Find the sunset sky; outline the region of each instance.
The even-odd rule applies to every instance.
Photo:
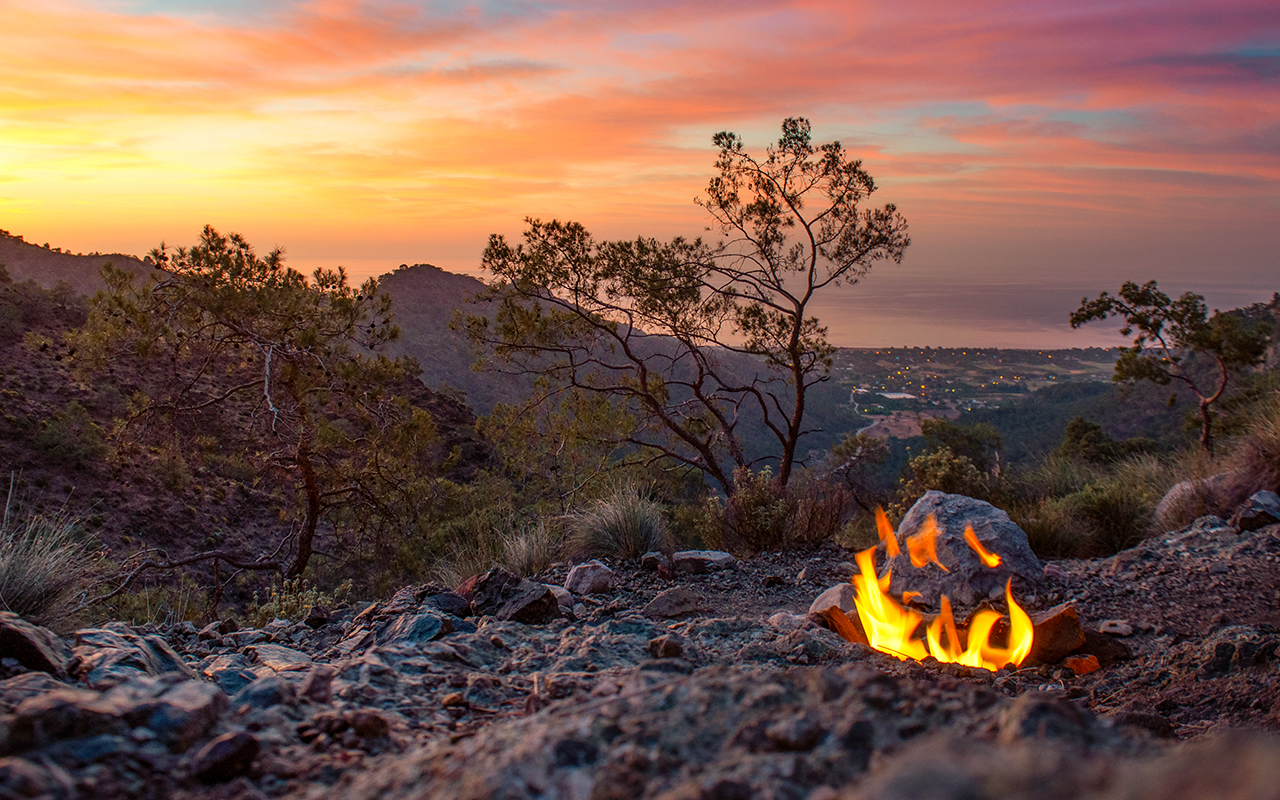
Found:
[[[673,2],[255,2],[240,0],[0,0],[0,228],[74,251],[145,252],[160,242],[191,244],[204,224],[242,233],[263,250],[280,245],[295,268],[344,265],[358,278],[419,261],[474,274],[489,233],[519,234],[524,216],[580,220],[601,237],[699,235],[707,220],[693,201],[712,174],[714,132],[734,130],[757,152],[776,137],[783,117],[808,116],[820,141],[838,139],[864,162],[880,187],[873,201],[897,203],[915,240],[902,265],[880,264],[862,284],[825,299],[819,311],[838,345],[1062,347],[1117,342],[1111,325],[1071,332],[1065,319],[1083,295],[1154,278],[1167,292],[1199,291],[1217,308],[1267,300],[1280,288],[1280,8],[1274,0],[943,2],[938,0]]]

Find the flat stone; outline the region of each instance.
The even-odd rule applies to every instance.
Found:
[[[199,750],[192,761],[192,775],[198,780],[206,784],[223,783],[248,773],[253,762],[260,750],[260,744],[255,736],[242,731],[225,734],[214,739]]]
[[[832,607],[836,607],[846,612],[856,611],[855,600],[856,594],[855,587],[849,582],[834,585],[820,593],[811,604],[809,608],[809,614],[818,613]]]
[[[310,656],[298,650],[280,645],[268,644],[255,644],[243,648],[242,653],[252,662],[269,668],[275,672],[304,671],[310,668],[313,662]]]
[[[699,596],[687,587],[680,586],[665,590],[657,595],[641,610],[648,617],[671,619],[696,613],[705,610],[705,604]]]
[[[672,557],[671,561],[673,572],[677,574],[702,574],[736,567],[736,558],[731,554],[726,552],[713,550],[693,550],[676,552]]]
[[[64,642],[51,631],[33,624],[10,612],[0,612],[0,652],[6,657],[15,659],[26,669],[47,673],[64,680],[68,678],[67,665],[71,652]]]
[[[1127,637],[1133,635],[1134,629],[1132,625],[1126,620],[1104,620],[1099,623],[1098,628],[1101,633],[1121,637]]]
[[[62,740],[83,738],[104,734],[122,734],[128,731],[128,725],[122,720],[119,709],[108,703],[99,702],[99,693],[78,689],[61,689],[26,699],[18,706],[10,720],[6,748],[11,752],[20,752],[37,747],[43,747]]]
[[[1075,607],[1069,604],[1060,604],[1049,609],[1030,614],[1034,628],[1033,645],[1029,657],[1044,663],[1056,663],[1085,644],[1086,636]]]
[[[270,675],[259,678],[239,691],[231,700],[231,707],[236,710],[245,704],[253,708],[264,709],[283,704],[293,704],[296,699],[296,692],[293,686],[278,675]]]
[[[568,591],[581,595],[596,594],[607,592],[614,586],[614,571],[598,560],[593,560],[581,564],[575,565],[568,574],[564,587]]]

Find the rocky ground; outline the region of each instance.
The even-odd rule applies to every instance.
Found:
[[[1047,563],[1021,595],[1030,612],[1068,605],[1084,623],[1088,641],[1075,654],[1093,654],[1102,668],[1081,675],[1058,660],[998,671],[902,661],[839,638],[808,613],[815,596],[852,573],[852,555],[832,545],[735,561],[707,554],[687,563],[617,563],[569,576],[567,564],[530,582],[493,572],[460,587],[410,586],[385,603],[334,610],[315,609],[307,620],[239,631],[232,623],[154,629],[112,624],[61,640],[10,615],[0,620],[0,797],[371,798],[797,798],[1280,798],[1280,524],[1243,531],[1215,517],[1107,559]]]

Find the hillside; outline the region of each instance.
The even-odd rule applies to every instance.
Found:
[[[390,355],[406,355],[415,358],[423,369],[422,380],[427,386],[438,389],[451,388],[465,392],[467,403],[481,415],[490,413],[497,403],[515,404],[531,390],[531,381],[517,377],[472,370],[476,357],[464,335],[449,328],[456,310],[465,313],[482,313],[482,308],[468,303],[485,285],[473,277],[451,273],[427,263],[401,267],[379,278],[380,287],[393,298],[395,321],[401,332],[400,339],[387,347]]]
[[[42,246],[26,242],[22,237],[0,229],[0,264],[4,264],[13,280],[19,282],[29,280],[46,289],[52,288],[59,282],[66,282],[77,294],[90,295],[104,287],[99,272],[104,264],[109,262],[120,269],[136,269],[140,273],[151,269],[150,265],[132,255],[95,253],[87,254],[74,254],[56,247],[51,249],[48,244]]]

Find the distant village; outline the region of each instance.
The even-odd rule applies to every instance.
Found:
[[[835,356],[832,373],[837,384],[846,389],[854,412],[874,421],[862,430],[879,438],[916,436],[921,420],[933,417],[957,418],[962,411],[1000,406],[1038,389],[1064,382],[1110,381],[1120,349],[1095,348],[1054,350],[927,348],[841,348]]]

